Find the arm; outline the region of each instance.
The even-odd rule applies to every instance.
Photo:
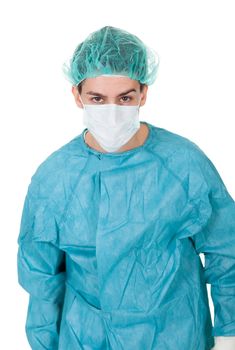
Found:
[[[200,150],[191,154],[189,184],[189,190],[191,202],[194,206],[200,222],[201,230],[191,237],[193,241],[197,253],[204,253],[205,259],[205,264],[204,271],[206,283],[211,284],[211,295],[214,306],[214,321],[213,336],[215,336],[215,350],[220,350],[235,349],[235,250],[235,204],[234,200],[228,192],[218,172],[213,164],[205,154]]]
[[[20,232],[18,238],[18,251],[17,258],[18,280],[19,284],[29,293],[29,300],[28,309],[25,327],[26,333],[29,343],[34,350],[57,349],[60,323],[64,295],[65,261],[64,252],[59,249],[57,243],[57,224],[48,195],[41,185],[33,181],[30,185],[24,203],[21,221]]]

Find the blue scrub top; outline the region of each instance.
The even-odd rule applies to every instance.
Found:
[[[56,349],[117,350],[176,350],[209,350],[214,344],[214,336],[235,336],[235,203],[212,162],[196,144],[187,138],[142,120],[149,127],[149,133],[143,145],[121,152],[100,153],[86,144],[84,136],[87,129],[48,156],[37,168],[31,179],[24,203],[18,240],[19,245],[17,259],[19,284],[29,293],[29,302],[25,328],[29,343],[34,350]],[[211,319],[206,284],[210,284],[215,311],[214,326]],[[205,267],[200,258],[199,253],[205,253]]]

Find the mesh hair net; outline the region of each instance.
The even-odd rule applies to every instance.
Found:
[[[71,59],[63,63],[62,69],[66,79],[70,81],[74,85],[78,85],[82,80],[103,75],[122,75],[138,81],[143,84],[150,85],[154,83],[156,79],[159,63],[159,57],[155,50],[147,46],[136,36],[124,30],[110,26],[105,26],[98,30],[89,34],[87,38],[77,46]]]

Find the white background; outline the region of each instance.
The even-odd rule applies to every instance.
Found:
[[[17,239],[23,202],[30,179],[36,168],[49,154],[83,131],[82,118],[82,110],[76,106],[71,90],[71,85],[64,77],[61,69],[63,62],[71,56],[76,46],[92,32],[106,25],[112,25],[126,30],[134,34],[158,52],[160,59],[158,77],[155,83],[149,87],[147,103],[141,110],[141,119],[187,137],[199,145],[214,163],[222,177],[231,195],[235,198],[234,134],[235,98],[235,61],[234,38],[235,29],[234,12],[234,1],[199,0],[157,1],[89,1],[27,0],[15,1],[10,0],[0,3],[0,30],[1,36],[0,63],[1,169],[1,244],[0,265],[1,271],[0,308],[1,326],[0,349],[30,350],[24,331],[28,299],[28,294],[18,285],[16,267]],[[213,306],[210,299],[211,312],[213,318]]]

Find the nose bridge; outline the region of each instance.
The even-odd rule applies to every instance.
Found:
[[[110,117],[111,125],[115,126],[117,124],[118,118],[118,106],[116,104],[112,104],[112,107],[110,106],[111,107],[109,111],[110,115]],[[111,102],[109,103],[108,101],[108,104],[111,104]]]
[[[107,97],[106,102],[108,104],[117,104],[118,100],[118,98],[114,96],[113,97],[111,96],[109,97]]]

